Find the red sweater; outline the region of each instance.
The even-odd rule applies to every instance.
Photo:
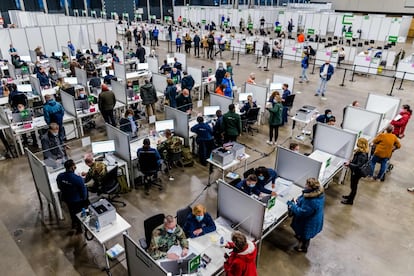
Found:
[[[247,241],[247,245],[245,249],[241,252],[237,252],[233,251],[226,262],[224,264],[224,269],[226,273],[226,276],[257,276],[256,264],[255,264],[257,252],[257,249],[254,243],[250,241]]]
[[[411,116],[411,114],[407,111],[403,110],[405,111],[400,112],[401,118],[398,120],[394,120],[390,123],[394,126],[394,129],[393,134],[400,138],[403,138],[404,136],[406,126]]]

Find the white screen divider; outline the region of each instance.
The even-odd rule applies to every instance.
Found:
[[[18,78],[16,76],[15,66],[12,63],[8,62],[7,65],[10,77],[14,79]]]
[[[36,94],[40,96],[41,94],[42,96],[41,91],[40,82],[38,78],[37,77],[33,77],[31,74],[29,77],[29,80],[33,90],[34,90]]]
[[[358,135],[361,130],[361,134],[374,138],[379,131],[380,123],[382,119],[382,114],[367,110],[355,107],[349,106],[346,108],[343,123],[342,125],[343,129],[353,131],[358,133]]]
[[[263,86],[247,83],[245,83],[245,93],[252,93],[253,99],[256,103],[259,107],[260,106],[262,111],[264,110],[266,106],[267,98],[268,88]]]
[[[75,72],[78,84],[82,84],[85,87],[87,87],[87,75],[86,70],[75,67]]]
[[[164,95],[165,90],[167,86],[167,79],[168,77],[164,75],[158,74],[152,74],[152,82],[157,92],[162,92]]]
[[[233,103],[233,98],[222,96],[214,93],[210,93],[210,97],[209,95],[210,101],[210,106],[220,106],[220,110],[222,111],[222,115],[223,114],[227,113],[229,109],[228,110],[229,105]]]
[[[184,138],[184,143],[187,147],[189,144],[189,118],[187,113],[174,108],[168,107],[170,106],[165,106],[165,120],[172,119],[174,120],[174,134],[178,136],[180,136]]]
[[[124,83],[121,81],[114,81],[114,80],[111,82],[112,90],[115,95],[116,100],[124,104],[127,104],[127,95]]]
[[[30,50],[29,48],[29,55],[32,63],[35,63],[37,60],[37,56],[35,51],[34,50]]]
[[[294,77],[285,76],[279,75],[274,74],[273,77],[273,83],[279,83],[283,84],[284,83],[288,84],[288,88],[293,94],[294,92]],[[272,92],[271,90],[270,92]]]
[[[61,96],[62,102],[65,112],[66,113],[73,116],[77,117],[76,107],[75,104],[75,100],[73,96],[63,91],[62,90],[60,94]]]
[[[391,96],[386,96],[369,93],[367,99],[365,109],[379,113],[384,114],[384,119],[391,120],[397,115],[398,111],[401,101],[401,99]]]
[[[26,150],[27,155],[32,174],[34,181],[35,184],[40,193],[46,198],[48,202],[54,204],[54,196],[51,189],[47,170],[45,166],[42,161],[39,160],[30,150]]]
[[[195,82],[195,86],[200,86],[202,82],[202,75],[201,68],[189,67],[187,69],[188,74],[192,76]]]
[[[117,128],[111,125],[106,123],[106,125],[105,123],[107,135],[109,140],[114,140],[115,144],[115,149],[116,155],[117,155],[122,159],[127,162],[130,163],[131,158],[130,147],[130,137],[128,133],[124,132]],[[130,164],[129,166],[128,164],[129,168],[131,168]]]
[[[118,79],[125,81],[126,79],[126,73],[125,66],[124,64],[114,63],[114,74]]]
[[[182,71],[186,71],[187,67],[186,54],[182,53],[174,53],[174,57],[178,59],[176,60],[182,64]]]
[[[148,69],[153,73],[158,73],[159,71],[159,65],[158,58],[154,57],[148,57],[147,60],[148,65]]]

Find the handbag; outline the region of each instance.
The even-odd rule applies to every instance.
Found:
[[[369,158],[367,162],[366,162],[361,166],[359,168],[359,173],[361,176],[362,177],[366,177],[371,174],[371,158]]]

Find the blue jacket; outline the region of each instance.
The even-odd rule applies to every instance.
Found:
[[[321,233],[323,227],[324,211],[324,207],[325,197],[323,191],[317,190],[304,190],[302,195],[298,199],[296,204],[292,201],[288,201],[287,204],[293,214],[293,219],[291,225],[297,236],[306,239],[310,239],[316,236],[320,231]]]
[[[158,29],[154,29],[153,32],[153,36],[154,38],[158,38],[159,32],[159,30]]]
[[[207,213],[205,213],[204,215],[204,219],[199,222],[193,214],[191,214],[188,216],[184,225],[184,229],[183,229],[186,235],[186,237],[191,238],[195,238],[214,231],[216,230],[216,227],[214,222],[211,216]],[[193,234],[193,231],[200,228],[204,231],[199,235],[197,236]]]
[[[168,85],[165,92],[165,97],[170,100],[169,101],[170,103],[169,102],[170,107],[175,108],[177,107],[176,99],[177,95],[177,89],[175,85]]]
[[[259,186],[264,188],[262,189],[269,191],[264,193],[270,193],[272,192],[268,190],[263,187],[271,181],[272,184],[275,183],[276,177],[277,179],[277,175],[276,171],[270,168],[267,168],[268,173],[269,177],[262,180],[258,179],[257,184],[255,185],[259,185]]]
[[[39,78],[40,86],[42,87],[46,86],[50,86],[50,84],[48,76],[47,77],[46,73],[42,73],[38,72],[37,75],[38,80]]]
[[[316,119],[316,121],[322,123],[327,123],[329,119],[329,117],[327,115],[323,114],[319,115]]]
[[[155,152],[155,154],[157,161],[158,165],[162,164],[161,163],[161,157],[157,149],[151,148],[146,149],[142,148],[139,148],[137,151],[137,156],[139,160],[140,152],[147,151],[151,152]]]
[[[305,55],[301,62],[301,66],[302,68],[307,69],[309,66],[309,60],[308,56]]]
[[[180,37],[177,37],[175,42],[176,44],[176,46],[181,46],[182,45],[182,41]]]
[[[51,122],[55,122],[60,126],[64,125],[63,124],[64,109],[62,105],[54,100],[55,99],[51,99],[44,104],[43,109],[45,122],[49,125]]]
[[[285,90],[283,90],[282,97],[283,100],[287,100],[286,99],[290,94],[291,96],[291,91],[287,89]]]
[[[326,79],[328,81],[329,81],[334,73],[334,67],[330,64],[327,65],[329,66],[328,69]],[[327,64],[323,64],[320,68],[320,74],[322,73],[324,69]]]
[[[57,176],[57,184],[61,192],[63,202],[79,202],[87,199],[88,195],[87,194],[87,189],[81,176],[79,176],[74,173],[70,171],[68,171],[61,173]]]
[[[191,131],[197,134],[197,139],[196,137],[197,142],[204,141],[209,141],[213,139],[213,132],[211,128],[208,123],[206,123],[202,122],[204,123],[199,123],[195,125],[191,128]]]
[[[224,91],[225,96],[229,97],[233,97],[232,88],[234,85],[235,87],[234,81],[232,79],[224,78],[223,77],[221,84],[227,85],[226,86],[226,87]]]
[[[250,102],[246,102],[240,110],[240,112],[246,112],[246,114],[251,107],[249,103]],[[257,105],[256,102],[253,102],[253,106],[254,108],[258,106]]]
[[[271,193],[271,191],[264,188],[265,187],[257,184],[253,187],[249,187],[246,182],[246,179],[244,179],[237,184],[236,187],[237,188],[249,195],[255,194],[255,195],[259,196],[260,193],[264,193],[269,194]]]
[[[107,54],[109,50],[109,47],[106,45],[102,45],[102,46],[101,50],[102,54]]]

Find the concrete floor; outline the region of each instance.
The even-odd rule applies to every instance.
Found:
[[[326,192],[325,222],[323,232],[313,239],[307,254],[294,252],[295,241],[289,219],[267,237],[263,242],[258,270],[261,275],[414,275],[414,194],[407,193],[406,188],[414,185],[413,158],[414,143],[410,141],[414,134],[414,128],[411,122],[407,128],[406,137],[402,141],[402,148],[393,155],[394,169],[384,182],[360,182],[357,198],[353,206],[345,206],[340,203],[341,195],[349,193],[349,178],[344,185],[333,182]],[[101,247],[94,241],[85,243],[82,236],[68,235],[69,221],[65,220],[58,226],[45,209],[46,221],[42,224],[39,204],[26,157],[0,162],[0,174],[2,178],[0,188],[0,223],[1,247],[0,268],[9,271],[8,275],[106,275],[98,269],[105,264]],[[129,232],[134,239],[144,236],[143,219],[157,213],[175,214],[176,210],[195,200],[206,205],[209,212],[215,216],[216,210],[216,189],[214,185],[205,190],[208,176],[207,169],[196,162],[195,167],[174,170],[175,182],[162,176],[165,189],[161,192],[152,189],[150,196],[145,196],[142,187],[122,196],[128,205],[117,210],[133,227]],[[357,99],[363,106],[368,93],[386,94],[390,92],[393,79],[376,76],[355,76],[355,82],[350,82],[351,74],[347,73],[344,87],[339,86],[345,71],[338,69],[328,85],[327,101],[313,96],[318,84],[318,74],[311,75],[309,84],[299,84],[297,77],[294,89],[297,94],[293,111],[305,104],[317,106],[320,111],[331,107],[339,125],[342,120],[342,107]],[[241,86],[251,72],[256,72],[257,84],[264,84],[274,73],[298,77],[300,73],[300,64],[284,61],[283,68],[279,68],[280,60],[270,61],[270,72],[258,71],[255,64],[256,58],[250,55],[240,57],[240,66],[234,66],[235,84]],[[249,168],[261,165],[273,166],[275,159],[275,149],[266,144],[268,129],[261,125],[259,133],[252,136],[244,134],[239,140],[254,150],[246,149],[253,156],[249,160]],[[403,84],[404,90],[394,90],[393,95],[402,99],[402,103],[406,103],[414,107],[414,102],[410,94],[413,90],[413,83],[408,81]],[[187,63],[192,66],[214,67],[212,61],[190,57]],[[86,133],[96,139],[105,135],[103,122],[98,119],[98,128]],[[279,142],[287,146],[291,122],[280,130]],[[113,268],[113,275],[128,275],[124,263]],[[162,42],[157,51],[162,58],[165,53],[166,45]],[[231,59],[231,52],[224,52],[223,59]],[[123,243],[120,238],[108,244]],[[302,151],[311,151],[304,146]],[[408,47],[407,55],[413,51]],[[236,171],[242,174],[242,167]],[[262,157],[263,152],[268,156]]]

